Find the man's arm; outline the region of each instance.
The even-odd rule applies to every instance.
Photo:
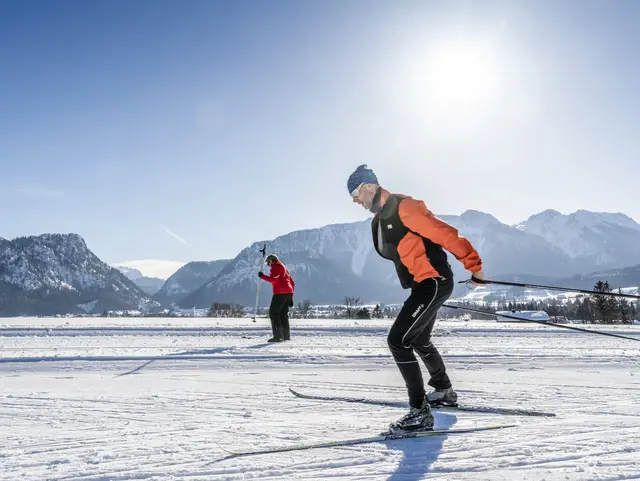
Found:
[[[262,279],[271,283],[275,283],[283,274],[284,273],[284,269],[281,265],[277,264],[274,264],[271,268],[269,276],[265,275],[260,276]]]
[[[409,229],[427,238],[440,245],[455,256],[459,261],[463,263],[465,268],[474,274],[482,270],[482,261],[478,253],[471,244],[465,237],[460,236],[457,229],[449,224],[437,218],[426,206],[424,202],[409,198],[402,201],[399,206],[399,215],[404,225]]]

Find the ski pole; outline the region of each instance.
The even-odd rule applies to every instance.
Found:
[[[636,295],[611,292],[599,292],[595,291],[572,288],[531,284],[501,281],[476,279],[473,275],[472,278],[468,280],[459,281],[459,283],[467,283],[474,282],[478,284],[483,284],[487,285],[492,284],[517,287],[544,289],[581,293],[592,295],[600,295],[616,297],[622,297],[640,300],[640,295]]]
[[[546,326],[552,326],[577,331],[586,333],[602,335],[636,341],[640,341],[640,338],[639,338],[604,332],[595,331],[562,324],[552,323],[530,319],[526,319],[519,317],[502,314],[490,313],[476,309],[457,306],[447,304],[443,304],[443,307],[490,316],[494,317],[498,316],[524,322],[537,323]]]
[[[257,310],[258,309],[259,295],[261,283],[259,279],[257,287],[256,298],[254,307],[253,322],[256,322]],[[262,257],[260,267],[262,267],[262,263],[263,264],[266,257],[266,244],[264,244],[262,249],[259,249],[259,252],[262,253]]]

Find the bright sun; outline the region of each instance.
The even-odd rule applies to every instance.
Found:
[[[490,51],[476,47],[464,45],[456,45],[447,47],[434,48],[428,52],[415,72],[414,85],[421,92],[417,95],[426,101],[426,106],[431,112],[440,116],[451,117],[468,114],[474,114],[490,107],[491,103],[496,100],[498,85],[498,71],[497,64]]]

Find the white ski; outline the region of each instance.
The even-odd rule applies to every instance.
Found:
[[[344,440],[330,441],[306,444],[243,451],[230,449],[216,443],[224,451],[229,453],[230,457],[234,457],[294,451],[354,445],[379,442],[392,441],[404,439],[412,439],[425,437],[455,434],[465,434],[498,429],[503,429],[518,426],[505,424],[503,425],[494,425],[479,427],[425,431],[417,432],[411,432],[399,434],[383,434],[370,437],[366,437]]]
[[[457,404],[453,405],[441,404],[431,404],[432,409],[441,409],[482,413],[523,416],[552,417],[557,416],[553,413],[536,411],[532,410],[515,408],[502,408],[482,406],[473,406]],[[325,396],[308,394],[304,394],[289,388],[290,392],[297,397],[307,399],[323,401],[344,402],[384,406],[395,407],[407,407],[407,403],[403,402],[389,401],[365,398],[342,396]]]

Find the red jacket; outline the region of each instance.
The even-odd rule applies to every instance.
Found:
[[[278,261],[274,261],[271,265],[270,275],[269,276],[262,274],[260,278],[271,283],[273,288],[273,294],[283,294],[294,293],[295,284],[287,268],[283,264]]]

